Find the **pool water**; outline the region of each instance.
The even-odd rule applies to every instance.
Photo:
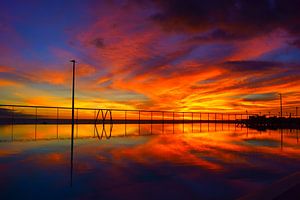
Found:
[[[106,133],[101,137],[103,126],[97,126],[98,136],[93,125],[81,125],[75,126],[74,154],[72,180],[71,188],[70,141],[70,125],[28,125],[0,126],[0,175],[1,199],[145,199],[235,199],[254,192],[269,185],[275,181],[300,170],[300,147],[297,130],[277,130],[259,131],[238,127],[233,124],[168,124],[149,125],[145,124],[123,125],[113,125],[111,135],[109,125],[105,125]]]

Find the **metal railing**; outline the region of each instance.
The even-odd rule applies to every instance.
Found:
[[[111,109],[87,108],[75,108],[75,122],[77,131],[78,133],[78,124],[87,124],[94,125],[94,136],[100,139],[105,138],[110,138],[112,130],[114,124],[124,125],[124,131],[126,136],[128,124],[137,124],[139,134],[141,131],[141,124],[149,124],[149,132],[152,133],[154,124],[161,124],[161,130],[164,134],[165,124],[168,124],[173,127],[173,133],[175,124],[182,124],[182,130],[185,131],[185,124],[191,124],[192,131],[196,124],[199,124],[201,130],[201,124],[219,124],[217,123],[237,124],[252,115],[260,115],[263,113],[229,113],[195,112],[157,111],[159,110],[133,110]],[[59,126],[71,124],[71,107],[32,106],[26,105],[0,105],[0,124],[11,126],[11,132],[13,138],[14,129],[16,125],[33,125],[35,138],[37,134],[37,129],[39,124],[50,125],[56,125],[57,137],[59,132]],[[268,112],[264,114],[268,117],[277,115]],[[98,131],[97,125],[100,125],[102,130]]]

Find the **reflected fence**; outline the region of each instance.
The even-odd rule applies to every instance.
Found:
[[[132,110],[110,109],[86,108],[75,108],[75,130],[78,134],[78,125],[88,125],[93,128],[89,131],[94,133],[91,137],[105,138],[107,139],[111,137],[113,126],[124,129],[125,135],[131,131],[129,125],[133,125],[137,127],[139,135],[144,125],[148,125],[147,131],[151,135],[159,125],[161,133],[163,133],[169,129],[174,132],[174,126],[181,126],[182,132],[189,131],[184,128],[189,125],[192,133],[197,123],[201,131],[201,125],[206,124],[209,132],[209,126],[217,126],[219,123],[223,129],[223,124],[233,124],[233,126],[237,126],[241,120],[249,119],[249,116],[261,114],[262,113],[223,113],[201,112],[182,112],[168,111],[146,110]],[[37,133],[38,125],[51,125],[51,132],[56,132],[58,139],[60,133],[66,130],[64,134],[65,138],[69,138],[70,133],[66,127],[71,125],[72,121],[71,117],[72,109],[68,107],[34,106],[18,105],[0,105],[0,125],[6,126],[6,132],[8,131],[7,128],[11,127],[12,141],[14,136],[14,132],[19,132],[20,126],[16,125],[26,125],[31,126],[34,131],[34,135],[33,140],[38,139]],[[270,113],[266,113],[266,117],[277,116]]]

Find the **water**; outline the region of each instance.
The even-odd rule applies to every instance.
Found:
[[[75,138],[73,180],[73,187],[70,186],[70,125],[24,125],[6,126],[0,126],[0,175],[1,199],[89,199],[93,198],[110,199],[234,199],[253,192],[264,187],[281,178],[298,171],[300,167],[300,146],[298,142],[298,132],[287,130],[279,131],[271,130],[264,132],[237,127],[233,124],[184,124],[169,125],[165,124],[152,125],[125,125],[113,125],[111,136],[109,133],[110,125],[105,126],[106,133],[100,141],[103,125],[97,127],[99,139],[93,125],[83,125],[75,126]]]

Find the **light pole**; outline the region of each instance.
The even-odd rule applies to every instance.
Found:
[[[71,186],[72,188],[73,172],[73,154],[74,138],[74,101],[75,85],[75,62],[76,64],[75,60],[71,60],[69,61],[73,63],[72,68],[73,75],[72,78],[72,118],[71,135],[71,171],[70,169],[71,175]]]

